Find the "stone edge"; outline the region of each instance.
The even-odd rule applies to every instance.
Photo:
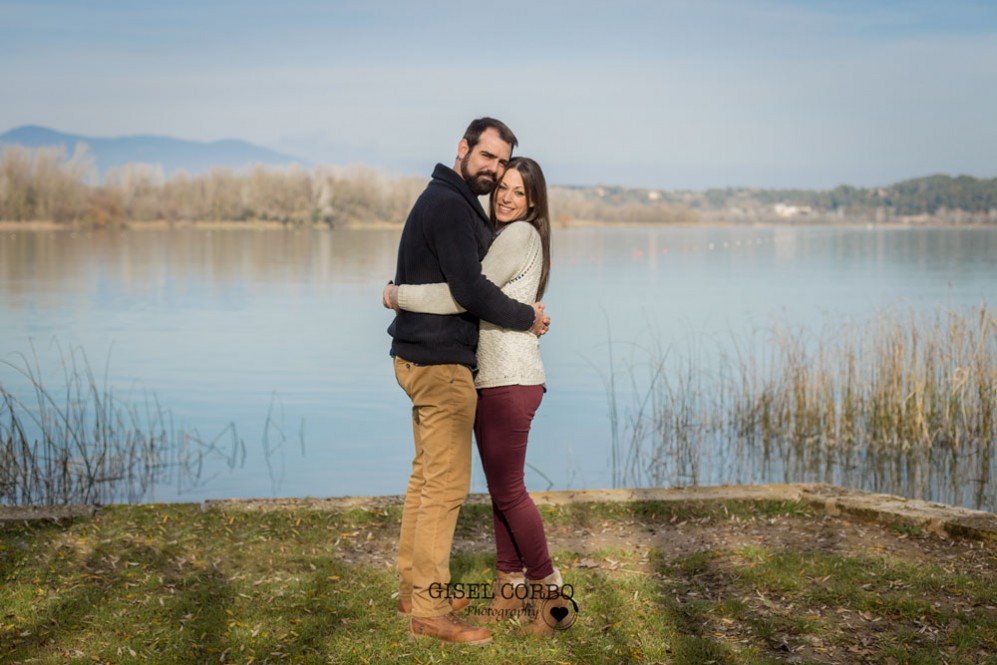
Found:
[[[75,519],[93,517],[100,508],[96,506],[78,505],[64,506],[0,506],[0,525],[7,524],[44,522],[58,522]]]
[[[896,496],[849,489],[825,484],[785,484],[637,489],[571,490],[530,492],[535,502],[541,505],[566,505],[578,503],[668,502],[765,501],[800,501],[831,516],[845,515],[888,525],[916,527],[941,536],[955,536],[997,541],[997,514]],[[209,500],[201,504],[202,509],[255,510],[339,510],[355,508],[376,509],[403,505],[403,496],[351,496],[321,499],[311,498],[244,499]],[[99,508],[90,506],[32,507],[0,507],[0,524],[45,521],[57,521],[93,516]],[[471,494],[466,503],[474,505],[488,504],[488,494]]]

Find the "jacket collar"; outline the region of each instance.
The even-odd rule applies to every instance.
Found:
[[[439,162],[436,166],[432,175],[433,180],[450,187],[461,194],[471,206],[479,217],[487,224],[490,224],[489,218],[482,207],[478,198],[470,189],[465,181],[451,168]]]

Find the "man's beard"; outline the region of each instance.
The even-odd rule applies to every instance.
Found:
[[[478,196],[491,194],[496,185],[496,179],[493,173],[479,173],[472,177],[468,170],[467,166],[470,156],[470,151],[461,162],[461,175],[473,193]]]

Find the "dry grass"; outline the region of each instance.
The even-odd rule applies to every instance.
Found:
[[[102,504],[119,501],[139,501],[154,483],[175,481],[183,488],[202,482],[201,473],[206,457],[225,457],[233,466],[246,454],[232,424],[212,440],[203,440],[198,433],[176,426],[169,411],[160,406],[154,395],[146,395],[141,403],[120,399],[106,381],[99,381],[82,350],[76,349],[62,355],[63,382],[57,393],[44,386],[37,360],[32,363],[24,356],[20,365],[5,363],[23,376],[31,387],[32,399],[24,401],[0,385],[0,504],[33,505]]]
[[[802,446],[849,447],[859,442],[878,449],[907,450],[918,446],[961,450],[994,444],[997,397],[997,321],[985,306],[970,314],[949,312],[926,323],[915,318],[884,317],[866,326],[860,335],[847,331],[835,340],[818,340],[815,350],[804,334],[777,334],[762,367],[740,362],[740,392],[734,407],[733,417],[742,436],[789,439]]]
[[[997,460],[997,320],[985,305],[967,312],[943,312],[931,319],[886,314],[863,326],[839,328],[825,335],[771,328],[761,339],[737,340],[739,352],[711,361],[693,355],[677,361],[658,347],[639,349],[626,364],[612,358],[607,386],[611,409],[614,486],[694,485],[703,482],[703,468],[727,476],[706,478],[710,482],[828,482],[993,510],[997,508],[994,486]],[[623,393],[634,398],[626,407]]]

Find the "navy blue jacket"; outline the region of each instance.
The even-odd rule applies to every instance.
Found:
[[[420,364],[461,364],[474,368],[479,318],[505,328],[528,330],[534,322],[534,308],[510,298],[482,275],[480,262],[488,250],[493,237],[491,225],[477,198],[464,181],[454,170],[438,163],[429,184],[414,205],[406,221],[399,245],[395,284],[417,284],[447,282],[454,299],[468,312],[458,315],[441,315],[400,312],[387,330],[392,337],[392,354]]]

